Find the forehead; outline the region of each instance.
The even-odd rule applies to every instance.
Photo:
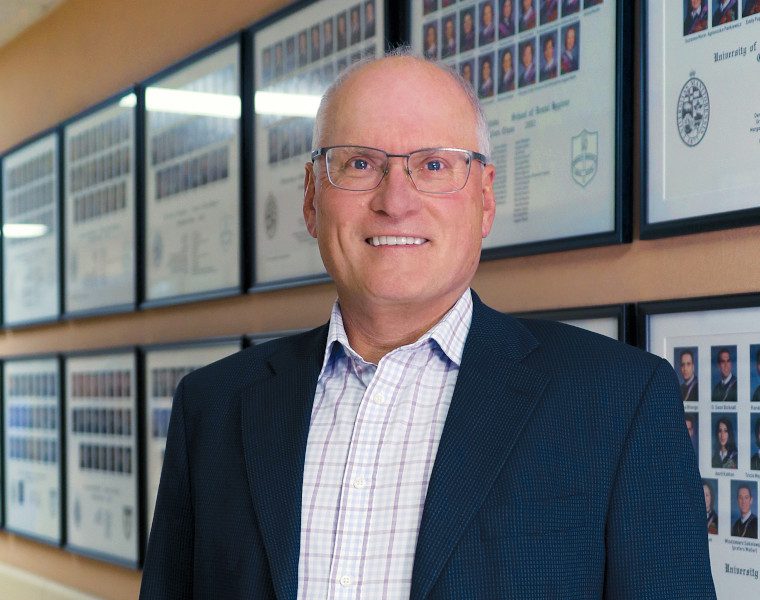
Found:
[[[372,146],[399,153],[430,146],[449,146],[476,149],[477,141],[475,112],[465,93],[449,74],[428,63],[408,57],[392,57],[371,63],[352,74],[336,92],[325,116],[324,136],[321,145],[352,144]]]

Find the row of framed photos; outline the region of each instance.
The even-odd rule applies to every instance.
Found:
[[[314,114],[321,94],[341,70],[363,57],[380,55],[389,45],[404,42],[459,71],[480,93],[491,130],[498,206],[493,232],[484,242],[484,259],[630,241],[633,134],[633,3],[622,0],[401,0],[302,1],[198,53],[8,151],[1,160],[3,323],[6,328],[327,280],[315,241],[306,233],[301,216],[303,166],[309,159]],[[645,238],[760,222],[754,167],[760,154],[760,124],[749,71],[760,55],[752,36],[760,32],[760,16],[751,8],[729,12],[704,27],[691,21],[695,12],[709,12],[708,0],[664,3],[642,2],[641,141],[643,189],[641,236]]]

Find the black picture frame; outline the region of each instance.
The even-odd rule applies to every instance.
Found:
[[[10,197],[5,188],[9,179],[5,172],[8,162],[12,160],[17,153],[26,151],[36,144],[42,144],[49,136],[53,140],[54,146],[52,159],[55,171],[55,178],[52,191],[55,197],[53,203],[55,229],[54,254],[50,263],[54,272],[47,284],[54,286],[50,293],[55,305],[55,309],[43,311],[39,314],[16,317],[8,316],[13,305],[7,296],[11,287],[7,279],[9,275],[8,262],[15,258],[7,247],[9,236],[1,235],[0,252],[2,259],[2,299],[0,303],[3,312],[2,319],[3,327],[7,329],[16,329],[58,322],[61,318],[63,297],[61,268],[63,231],[62,230],[62,196],[63,192],[62,169],[62,155],[61,150],[62,138],[60,126],[55,126],[39,133],[10,148],[0,158],[0,218],[0,223],[5,233],[8,222],[6,214],[10,201]],[[34,291],[39,294],[39,286],[34,285]],[[14,264],[20,263],[15,259]]]
[[[143,162],[143,149],[138,131],[141,107],[138,102],[137,88],[131,87],[120,91],[104,100],[61,123],[62,184],[63,188],[61,217],[63,250],[61,261],[62,318],[67,319],[123,313],[136,310],[138,299],[138,272],[141,268],[140,255],[141,247],[137,239],[140,195],[138,166]],[[67,204],[69,187],[74,181],[69,176],[68,151],[66,147],[69,128],[110,109],[116,106],[131,109],[131,131],[127,131],[132,142],[126,156],[129,170],[124,187],[120,190],[117,184],[105,189],[101,184],[124,178],[116,170],[112,178],[92,183],[97,188],[94,193],[83,195],[81,216],[83,221],[105,216],[119,210],[119,202],[123,200],[127,209],[126,218],[131,219],[129,241],[131,253],[129,281],[127,286],[132,296],[123,301],[96,303],[84,308],[70,308],[69,303],[71,261],[67,260],[72,242],[69,238],[71,227],[67,221],[73,212]],[[101,160],[108,157],[102,151],[109,151],[119,144],[119,140],[113,140],[114,131],[104,131],[100,135],[88,136],[95,139],[89,140],[84,135],[81,144],[84,150],[94,153],[101,151]],[[101,143],[106,144],[111,139],[114,144],[101,150],[91,146]],[[114,240],[110,238],[100,246],[113,246]],[[97,294],[97,290],[88,289],[86,295]],[[93,161],[97,172],[102,167]],[[108,164],[108,171],[112,172],[113,166]],[[114,229],[112,224],[108,232],[113,233]],[[127,188],[131,184],[131,198]],[[116,193],[124,191],[124,197]]]
[[[2,388],[3,406],[1,421],[3,434],[2,457],[2,473],[3,477],[2,504],[3,526],[5,530],[40,543],[54,547],[61,547],[65,538],[65,444],[64,435],[65,421],[63,413],[63,370],[62,357],[57,354],[48,353],[36,355],[19,355],[3,358],[0,376],[0,384]],[[57,466],[54,471],[57,478],[55,506],[57,511],[57,531],[52,535],[47,535],[38,528],[35,532],[34,524],[39,524],[37,519],[32,519],[33,525],[29,527],[11,524],[8,519],[11,512],[8,490],[10,475],[8,460],[30,460],[28,456],[12,456],[15,451],[9,451],[8,446],[13,438],[8,428],[22,428],[50,429],[51,422],[55,432],[54,461]],[[55,399],[55,410],[52,416],[45,411],[28,412],[17,410],[15,417],[5,418],[11,402],[4,384],[10,379],[6,376],[6,368],[9,364],[37,362],[38,361],[53,362],[55,371],[54,393]],[[28,487],[20,481],[17,503],[23,505],[24,488]],[[40,469],[36,469],[35,480],[30,483],[39,491],[41,476]],[[35,463],[39,463],[44,459],[41,452]],[[27,450],[19,446],[16,451]],[[46,451],[44,454],[47,459],[50,453]],[[28,406],[15,408],[32,408]],[[41,387],[47,388],[47,383]],[[38,395],[51,395],[47,393]]]
[[[390,0],[372,0],[377,22],[382,21],[382,27],[375,27],[373,36],[364,37],[365,18],[364,13],[368,0],[302,0],[280,10],[247,29],[249,50],[248,71],[244,79],[251,92],[245,111],[253,116],[248,125],[248,138],[251,142],[248,155],[250,165],[248,191],[245,201],[249,206],[249,229],[252,233],[249,239],[249,292],[260,292],[328,282],[331,278],[325,273],[318,255],[311,256],[310,260],[320,266],[316,269],[302,269],[310,272],[293,275],[264,275],[258,265],[264,254],[260,247],[262,240],[260,224],[257,217],[257,207],[265,202],[266,224],[263,237],[275,239],[278,223],[283,220],[279,215],[277,198],[271,188],[267,194],[257,188],[257,183],[271,177],[281,177],[280,173],[272,176],[272,165],[284,161],[290,161],[285,172],[294,181],[293,190],[303,182],[303,164],[310,159],[305,148],[287,150],[273,153],[269,151],[266,177],[257,175],[257,146],[268,146],[270,132],[289,125],[301,132],[311,147],[311,125],[307,122],[311,117],[296,117],[270,126],[265,140],[256,119],[257,93],[269,88],[258,89],[257,80],[264,85],[281,86],[286,82],[303,86],[308,85],[307,75],[319,81],[318,70],[324,75],[330,68],[334,74],[340,70],[342,58],[350,62],[367,51],[370,37],[374,40],[374,52],[385,49],[401,40],[401,20],[391,22],[390,13],[397,8],[399,17],[405,12],[403,6]],[[297,62],[295,69],[288,69],[283,61],[282,74],[278,74],[273,61],[270,77],[263,67],[258,74],[255,66],[261,49],[263,66],[265,50],[271,47],[268,43],[257,46],[259,37],[278,24],[289,33],[296,23],[293,37],[317,27],[320,52],[310,52],[310,59],[304,66]],[[338,17],[357,5],[361,7],[362,41],[351,43],[347,40],[345,48],[341,48],[338,36]],[[335,46],[331,44],[329,54],[323,56],[324,40],[320,37],[325,21],[333,23]],[[307,20],[303,13],[311,10],[314,4],[322,4],[325,8],[314,21]],[[309,242],[297,241],[294,236],[278,243],[287,248],[299,243],[309,246]],[[299,215],[303,190],[298,193],[293,192],[293,201],[297,203]],[[305,66],[309,69],[300,71],[300,77],[290,77],[291,73]],[[304,162],[290,160],[302,156]],[[308,235],[304,227],[298,233]],[[298,26],[299,17],[304,21]],[[316,242],[312,247],[316,252]],[[287,269],[293,270],[292,264]]]
[[[515,313],[515,316],[565,322],[598,319],[615,319],[617,326],[617,340],[636,347],[635,307],[633,303],[617,304],[571,308],[534,311]]]
[[[487,247],[481,252],[481,261],[627,243],[632,242],[632,222],[633,198],[632,183],[634,131],[634,22],[635,16],[634,3],[626,0],[612,0],[616,8],[616,31],[613,46],[615,54],[615,74],[613,83],[615,92],[614,140],[610,144],[614,149],[614,189],[609,202],[614,203],[612,229],[597,232]],[[425,21],[418,22],[414,20],[412,6],[420,0],[405,0],[407,16],[405,39],[411,44],[417,30],[421,28]],[[525,41],[528,34],[515,31],[510,38],[514,43]],[[535,38],[550,28],[557,27],[557,22],[546,26],[537,26]],[[580,8],[580,13],[573,15],[573,19],[589,10],[597,11],[599,7]],[[481,2],[467,0],[467,6],[477,7]],[[462,11],[463,3],[457,3],[457,11]],[[559,20],[559,27],[571,23]],[[451,61],[445,56],[442,61],[447,64]],[[495,44],[507,43],[496,40]],[[515,0],[515,11],[519,3]],[[476,50],[474,60],[479,57]]]
[[[760,196],[755,185],[754,190],[755,205],[742,208],[657,220],[653,218],[651,205],[655,200],[664,203],[664,198],[651,194],[650,185],[657,162],[649,159],[652,148],[661,148],[666,161],[666,145],[662,138],[664,131],[672,131],[672,135],[677,139],[678,111],[681,97],[686,97],[689,89],[697,89],[701,103],[706,98],[708,117],[701,136],[705,137],[709,129],[710,91],[719,90],[725,83],[707,80],[710,84],[709,89],[700,78],[701,72],[694,68],[694,60],[680,70],[684,85],[678,98],[672,98],[663,115],[675,116],[674,122],[655,122],[650,113],[650,93],[657,89],[651,82],[650,71],[664,71],[664,64],[650,65],[654,53],[649,45],[657,42],[657,35],[650,35],[649,20],[653,5],[659,10],[671,10],[675,3],[653,3],[649,0],[640,0],[640,37],[641,55],[639,79],[641,115],[639,145],[641,171],[640,232],[641,239],[653,239],[756,225],[760,223]],[[684,174],[672,165],[677,162],[673,156],[668,161],[672,179],[680,174],[684,179],[691,179],[695,172],[713,163],[720,164],[722,159],[717,148],[713,156],[700,156],[695,168]],[[703,57],[702,71],[706,68],[705,64],[718,61],[712,54],[737,47],[736,41],[723,36],[709,38],[723,40],[717,47],[714,42],[699,55]],[[716,26],[711,24],[713,4],[705,1],[707,15],[706,30],[695,34],[683,34],[684,39],[691,37],[690,42],[698,41],[700,35],[711,36]],[[746,128],[733,132],[717,132],[733,149],[738,142],[734,135],[744,134],[754,123],[749,119]],[[732,88],[730,99],[755,97],[741,86]],[[694,127],[695,137],[687,142],[681,135],[683,143],[695,150],[703,139],[698,135],[700,127]],[[747,36],[746,27],[742,27],[738,33],[741,45]],[[734,72],[733,77],[745,77],[750,73],[745,71],[740,74]],[[728,109],[733,112],[738,110],[734,101]],[[649,131],[654,126],[659,139]],[[723,190],[715,189],[712,196],[716,196]],[[656,141],[656,146],[650,146],[650,141]],[[739,15],[739,21],[748,15]],[[687,47],[696,49],[695,44]],[[681,28],[680,17],[677,24]]]
[[[218,271],[235,273],[232,283],[186,292],[174,292],[158,295],[151,292],[151,279],[150,254],[157,246],[156,240],[149,239],[151,194],[152,187],[150,170],[152,134],[149,115],[151,109],[149,96],[152,90],[168,78],[174,77],[202,62],[237,47],[234,52],[238,70],[235,80],[241,108],[244,91],[243,76],[246,61],[244,36],[238,32],[216,42],[155,74],[137,85],[138,103],[141,107],[138,119],[140,126],[138,136],[142,141],[141,181],[140,236],[141,254],[138,281],[139,305],[141,309],[240,295],[245,289],[246,266],[245,241],[248,237],[246,214],[243,199],[246,185],[248,164],[245,159],[246,143],[246,121],[249,117],[244,109],[235,117],[218,113],[217,118],[237,118],[236,126],[220,128],[237,137],[237,144],[231,144],[238,155],[229,163],[229,155],[223,153],[223,147],[210,152],[208,156],[197,156],[199,150],[211,148],[215,143],[213,139],[199,148],[181,149],[181,131],[175,136],[162,140],[162,157],[166,153],[169,165],[163,172],[167,198],[180,193],[192,193],[210,183],[224,182],[233,169],[237,171],[238,181],[231,184],[237,196],[237,204],[226,216],[238,220],[231,228],[225,220],[220,238],[229,236],[235,239],[229,254],[237,264],[219,267]],[[195,160],[206,161],[207,172],[201,167],[200,179],[194,178]],[[194,156],[183,163],[175,159],[183,156]],[[194,138],[198,144],[205,140],[199,135]],[[196,116],[215,117],[208,114],[196,114]]]
[[[131,569],[139,569],[144,558],[145,540],[144,480],[145,472],[142,442],[144,417],[142,352],[136,346],[129,346],[64,353],[62,373],[65,389],[63,404],[65,425],[64,437],[66,448],[66,476],[64,482],[66,501],[66,509],[64,515],[66,534],[63,547],[72,553]],[[73,469],[68,468],[68,463],[72,460],[74,444],[70,439],[72,426],[87,436],[87,441],[104,441],[100,438],[116,435],[98,430],[111,428],[110,419],[104,419],[102,414],[105,410],[86,407],[87,419],[68,419],[70,397],[73,393],[83,397],[95,397],[103,400],[101,395],[84,394],[85,389],[96,390],[116,398],[122,395],[116,392],[124,384],[113,378],[109,387],[108,383],[90,377],[89,384],[83,380],[77,385],[68,386],[70,361],[80,359],[93,360],[123,356],[130,357],[133,377],[130,381],[131,403],[127,409],[119,408],[120,411],[131,410],[131,425],[126,426],[130,438],[135,455],[123,456],[123,466],[132,470],[130,479],[134,482],[134,497],[135,521],[134,540],[130,544],[130,551],[134,551],[135,560],[73,540],[73,529],[69,523],[71,511],[77,512],[75,495],[71,493],[75,480]],[[113,459],[105,461],[106,465],[101,464],[101,460],[95,460],[94,444],[89,444],[93,463],[85,463],[84,469],[98,471],[119,472]],[[99,459],[103,458],[101,447],[97,447]],[[112,527],[117,528],[122,524],[116,521]],[[111,480],[111,488],[116,484]],[[126,523],[122,526],[127,529]]]

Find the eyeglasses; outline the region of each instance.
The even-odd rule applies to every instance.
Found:
[[[473,159],[487,165],[487,159],[485,155],[473,151],[455,148],[425,148],[406,154],[391,154],[379,149],[361,146],[340,145],[329,147],[322,147],[311,152],[312,163],[320,156],[325,156],[328,179],[334,187],[350,191],[369,191],[377,188],[389,171],[389,159],[396,157],[405,159],[405,171],[417,190],[424,193],[439,194],[449,194],[457,192],[464,188],[468,180]]]

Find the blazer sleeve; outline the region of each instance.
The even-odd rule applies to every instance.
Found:
[[[710,599],[716,598],[712,580],[708,550],[704,500],[696,457],[685,429],[683,409],[675,373],[667,362],[661,359],[645,389],[631,423],[617,469],[611,494],[605,535],[606,556],[604,597],[608,599],[669,599],[673,598]]]
[[[168,432],[165,454],[140,591],[140,600],[152,600],[188,598],[193,597],[193,577],[194,513],[191,498],[191,489],[183,399],[184,382],[181,382],[175,394]]]

